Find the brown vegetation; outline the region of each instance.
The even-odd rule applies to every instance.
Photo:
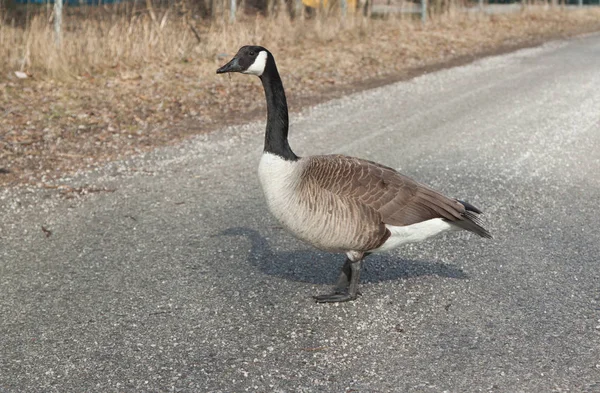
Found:
[[[358,16],[303,19],[291,20],[284,12],[273,18],[243,16],[236,23],[210,22],[179,16],[171,11],[113,13],[82,19],[80,15],[64,15],[65,28],[62,45],[57,49],[48,15],[36,15],[23,26],[15,26],[7,18],[0,28],[0,185],[37,182],[56,177],[60,174],[177,141],[187,136],[211,130],[228,123],[238,123],[263,114],[262,99],[236,100],[240,95],[261,97],[261,89],[256,80],[234,76],[230,78],[215,75],[216,68],[229,59],[241,45],[251,43],[265,45],[275,54],[290,98],[291,110],[298,110],[301,103],[317,102],[345,91],[359,83],[399,77],[412,70],[458,58],[526,44],[540,40],[600,29],[600,10],[569,11],[536,7],[514,14],[487,16],[450,10],[434,18],[425,26],[411,18],[366,19]],[[28,74],[26,79],[17,78],[15,70]]]

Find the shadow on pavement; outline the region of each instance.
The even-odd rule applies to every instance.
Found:
[[[234,227],[221,232],[216,236],[237,236],[249,238],[251,245],[251,251],[247,254],[246,262],[255,267],[265,274],[290,280],[315,284],[331,284],[336,280],[345,258],[342,254],[327,253],[316,250],[273,251],[268,242],[259,232],[251,228],[239,227]],[[461,269],[444,263],[401,259],[391,254],[374,254],[367,257],[361,276],[361,283],[376,283],[385,281],[423,276],[436,276],[460,279],[469,278]]]

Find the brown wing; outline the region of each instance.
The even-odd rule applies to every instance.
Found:
[[[455,223],[463,228],[477,233],[482,236],[489,235],[479,224],[475,222],[476,216],[466,210],[465,205],[409,178],[388,167],[369,161],[340,155],[310,156],[310,162],[306,171],[319,186],[333,193],[354,199],[380,213],[382,223],[397,226],[405,226],[435,218],[442,218]]]

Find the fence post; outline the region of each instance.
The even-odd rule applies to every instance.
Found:
[[[426,23],[427,19],[427,0],[421,0],[421,19],[422,23]]]
[[[373,0],[365,0],[363,8],[363,16],[366,17],[370,18],[371,17],[372,1]]]
[[[294,3],[294,18],[298,18],[302,17],[303,11],[303,5],[302,0],[295,0]]]
[[[230,22],[234,22],[236,18],[236,0],[230,0]]]
[[[62,41],[62,33],[61,29],[62,21],[62,16],[63,0],[55,0],[54,9],[54,21],[55,41],[57,46],[60,46]]]
[[[341,0],[340,3],[342,16],[345,17],[347,14],[347,0]]]

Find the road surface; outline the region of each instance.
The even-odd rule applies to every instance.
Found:
[[[600,193],[600,35],[591,35],[489,58],[323,104],[292,116],[291,145],[299,155],[337,152],[382,162],[442,191],[480,207],[495,238],[489,241],[464,232],[368,258],[362,277],[362,297],[350,304],[315,304],[310,296],[329,291],[344,257],[316,251],[289,236],[267,212],[256,172],[262,146],[263,122],[235,127],[59,182],[73,186],[87,185],[114,190],[72,199],[56,196],[57,190],[3,190],[0,195],[0,392],[118,392],[141,391],[226,392],[600,392],[600,235],[598,214]],[[264,99],[250,91],[245,99]]]

